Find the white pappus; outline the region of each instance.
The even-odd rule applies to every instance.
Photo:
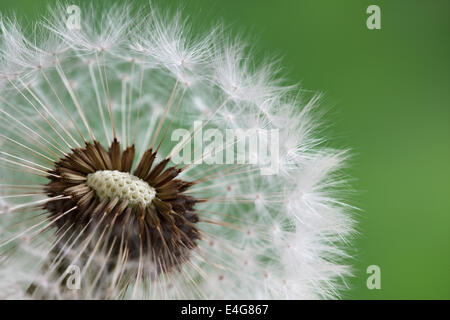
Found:
[[[345,203],[346,181],[342,171],[349,152],[328,148],[317,123],[319,95],[308,96],[295,86],[285,86],[277,63],[265,60],[258,65],[244,41],[230,39],[220,25],[201,35],[195,33],[189,21],[179,13],[171,15],[151,6],[137,8],[124,5],[100,6],[94,1],[80,5],[81,28],[67,28],[67,3],[50,8],[50,14],[25,34],[16,20],[2,17],[0,21],[0,173],[0,298],[47,299],[119,299],[123,298],[166,299],[307,299],[338,298],[345,286],[345,278],[351,275],[346,248],[354,233],[353,207]],[[227,130],[253,130],[260,146],[277,147],[277,172],[262,174],[267,165],[249,145],[239,150],[240,143],[251,140],[252,134],[230,142],[225,139]],[[243,161],[231,161],[225,156],[236,151]],[[80,285],[75,290],[66,283],[80,277]],[[272,140],[259,132],[276,132],[277,141]],[[67,274],[68,266],[77,266],[79,273]],[[181,128],[185,134],[182,138],[173,134]],[[178,164],[174,159],[193,159]]]

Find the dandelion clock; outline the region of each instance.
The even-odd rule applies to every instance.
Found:
[[[344,179],[341,171],[348,152],[329,148],[317,125],[316,116],[321,112],[319,95],[308,96],[295,85],[285,85],[276,62],[265,60],[258,64],[245,43],[229,36],[220,25],[201,34],[195,33],[182,13],[170,14],[154,5],[138,7],[121,5],[101,6],[94,1],[78,6],[58,3],[26,33],[16,19],[1,17],[0,70],[0,264],[0,298],[37,299],[324,299],[340,297],[350,271],[346,248],[353,232],[350,206],[346,204]]]

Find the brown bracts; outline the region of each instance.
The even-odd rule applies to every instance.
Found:
[[[76,243],[75,248],[81,264],[88,262],[93,252],[102,252],[108,257],[106,267],[110,269],[119,263],[125,261],[135,263],[136,269],[130,272],[139,273],[138,266],[151,266],[153,275],[169,272],[188,260],[192,249],[197,246],[196,242],[200,237],[196,223],[200,220],[194,208],[197,200],[183,193],[195,183],[176,179],[182,170],[175,166],[166,168],[171,159],[165,159],[155,164],[156,154],[152,149],[147,150],[132,173],[135,151],[134,146],[128,147],[122,153],[119,141],[114,140],[107,151],[99,142],[87,143],[84,148],[73,149],[71,153],[57,162],[47,178],[51,180],[44,189],[48,197],[62,196],[60,199],[46,203],[45,208],[51,216],[56,218],[55,224],[61,237],[56,247],[64,252],[71,243]]]

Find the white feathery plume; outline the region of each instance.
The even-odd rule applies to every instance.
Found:
[[[354,233],[353,207],[346,203],[347,184],[343,171],[349,156],[348,151],[329,148],[318,124],[320,95],[309,96],[294,86],[286,86],[280,75],[279,63],[266,60],[257,66],[243,41],[228,40],[220,26],[199,36],[195,35],[189,22],[180,12],[170,15],[151,6],[143,8],[119,5],[101,8],[93,1],[81,6],[81,29],[67,28],[67,4],[61,3],[50,9],[50,14],[33,28],[30,35],[24,36],[16,19],[0,18],[0,65],[0,298],[39,299],[191,299],[324,299],[339,298],[351,273],[347,248]],[[250,146],[240,149],[241,144],[254,138],[272,154],[275,150],[279,157],[276,172],[267,175],[267,159]],[[116,193],[138,177],[143,181],[139,186],[155,198],[146,199],[147,207],[139,207],[141,193],[129,187],[128,192]],[[74,279],[67,270],[75,265],[81,284],[73,290],[67,282]],[[244,133],[244,137],[227,141],[227,130]],[[152,151],[155,156],[146,172],[141,166],[140,159],[149,159]],[[231,163],[226,162],[226,154],[238,153]],[[134,155],[127,170],[126,158],[130,153]],[[88,176],[97,171],[94,185]],[[119,146],[119,164],[113,147]],[[114,168],[122,174],[111,175]]]

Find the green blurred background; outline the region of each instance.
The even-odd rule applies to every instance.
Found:
[[[333,125],[328,131],[333,146],[353,148],[354,156],[348,172],[354,179],[351,184],[356,191],[352,203],[363,209],[358,214],[360,235],[355,242],[354,278],[349,281],[350,290],[343,295],[348,299],[450,299],[450,15],[450,1],[446,0],[351,0],[205,0],[167,1],[155,1],[163,7],[185,6],[185,12],[208,24],[221,20],[235,32],[241,32],[259,40],[254,44],[261,52],[283,55],[282,63],[291,82],[301,82],[304,89],[325,92],[325,107],[331,109],[325,118]],[[22,20],[31,22],[44,12],[47,4],[54,1],[36,0],[0,0],[1,13],[14,12]],[[366,9],[371,3],[381,7],[381,30],[368,30],[366,26]],[[369,290],[366,286],[366,267],[377,264],[381,269],[381,290]],[[144,4],[148,1],[130,1]]]

